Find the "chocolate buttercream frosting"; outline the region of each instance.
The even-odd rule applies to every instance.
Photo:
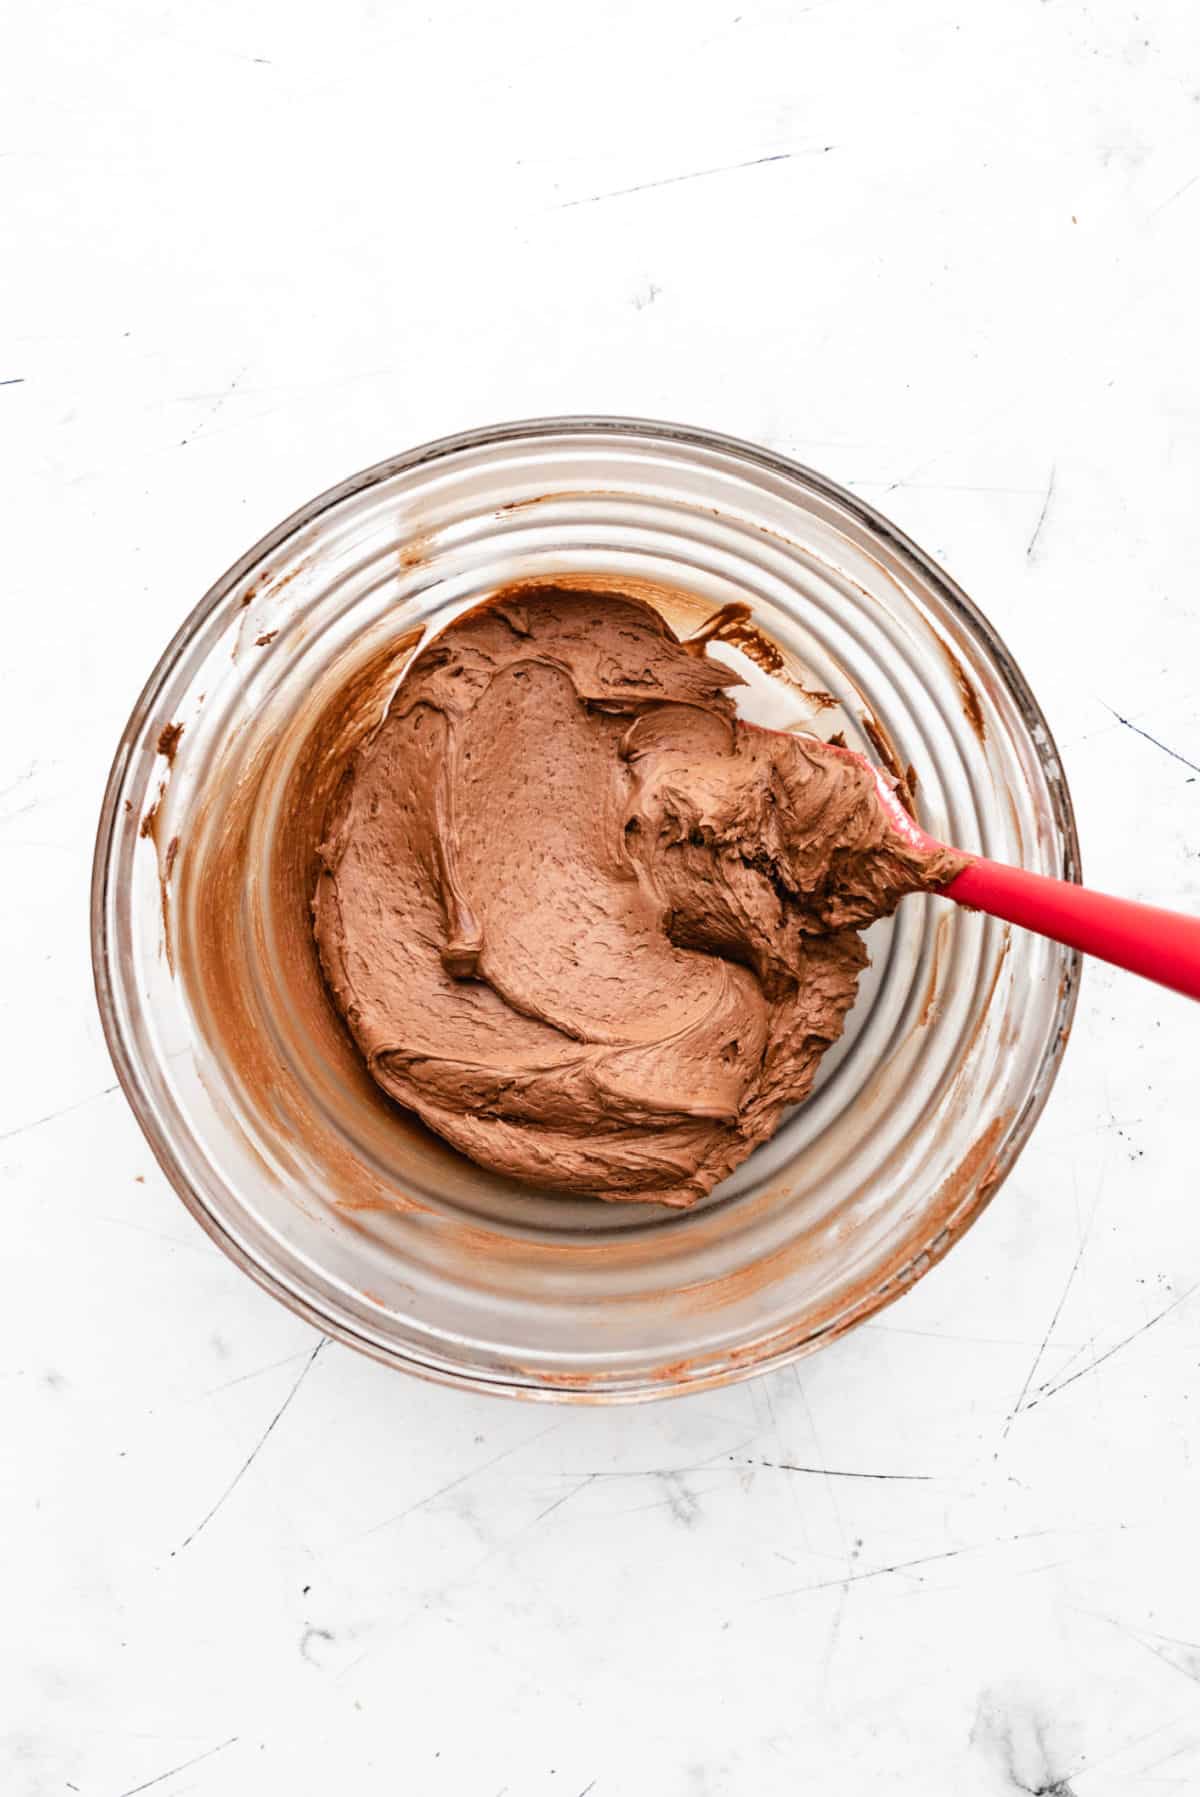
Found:
[[[911,892],[945,883],[962,864],[893,830],[866,764],[815,738],[764,731],[739,719],[729,693],[741,677],[707,653],[707,632],[681,643],[654,609],[634,598],[545,587],[502,595],[456,620],[411,664],[378,728],[354,756],[329,815],[312,911],[321,964],[336,1003],[377,1084],[465,1154],[500,1173],[564,1193],[689,1207],[746,1158],[809,1091],[821,1056],[840,1034],[867,956],[859,931]]]

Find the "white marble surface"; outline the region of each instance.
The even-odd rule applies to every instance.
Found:
[[[1200,1790],[1200,1278],[1195,1007],[1092,966],[1062,1078],[1031,1146],[986,1217],[921,1286],[872,1324],[798,1368],[721,1394],[615,1413],[529,1408],[419,1385],[319,1339],[222,1260],[168,1191],[114,1085],[90,994],[86,920],[90,840],[112,745],[149,664],[210,579],[285,512],[349,471],[428,436],[503,417],[588,409],[684,419],[755,438],[827,470],[884,508],[963,580],[1022,661],[1063,745],[1092,882],[1176,906],[1200,906],[1200,291],[1200,23],[1192,0],[1018,0],[987,8],[920,0],[428,4],[16,0],[0,69],[0,433],[5,651],[0,667],[0,933],[5,959],[0,1135],[5,1280],[0,1317],[0,1788],[6,1797],[415,1793],[422,1797],[857,1797],[857,1793],[1175,1797]]]

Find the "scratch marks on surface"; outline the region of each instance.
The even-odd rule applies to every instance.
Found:
[[[534,1435],[508,1447],[488,1460],[467,1470],[370,1529],[356,1539],[365,1539],[396,1524],[496,1465],[527,1448],[562,1426],[562,1418]]]
[[[737,1463],[745,1467],[760,1467],[795,1474],[803,1474],[828,1478],[916,1482],[929,1482],[935,1475],[837,1469],[765,1460],[749,1460]]]
[[[1054,493],[1056,480],[1056,462],[1051,467],[1050,474],[1041,509],[1026,548],[1026,561],[1033,561]]]
[[[203,1399],[212,1396],[245,1382],[259,1378],[282,1367],[293,1363],[302,1357],[302,1353],[293,1354],[243,1373],[206,1390],[199,1394]]]
[[[118,1084],[114,1083],[94,1094],[8,1130],[0,1134],[0,1143],[24,1134],[75,1112],[118,1090]]]
[[[889,494],[896,491],[914,484],[916,475],[923,473],[931,467],[945,454],[945,450],[940,450],[913,467],[909,474],[903,475],[886,485],[885,491]]]
[[[564,1494],[557,1498],[534,1517],[532,1526],[538,1525],[554,1512],[562,1507],[580,1493],[595,1480],[597,1474],[591,1473],[586,1475]]]
[[[841,1582],[840,1596],[837,1604],[823,1656],[822,1673],[823,1684],[828,1689],[832,1668],[838,1645],[849,1597],[849,1589],[854,1573],[854,1568],[862,1554],[863,1542],[862,1537],[856,1537],[847,1564],[846,1575]]]
[[[1078,1272],[1090,1234],[1090,1222],[1081,1239],[1076,1256],[1058,1301],[1036,1353],[1030,1365],[1016,1401],[1009,1412],[1002,1431],[1001,1442],[1006,1440],[1014,1421],[1025,1406],[1025,1401],[1031,1385],[1040,1366]]]
[[[812,156],[828,154],[834,145],[823,145],[811,149],[783,152],[670,176],[626,187],[585,196],[563,202],[554,209],[562,210],[628,196],[669,186]]]
[[[175,1551],[182,1552],[198,1537],[232,1494],[252,1465],[295,1398],[323,1348],[327,1346],[329,1338],[323,1336],[317,1343],[286,1396],[252,1450],[227,1486],[206,1514]]]
[[[1042,1529],[999,1538],[989,1541],[964,1544],[960,1546],[907,1560],[772,1593],[752,1601],[752,1606],[818,1591],[835,1589],[883,1576],[908,1572],[916,1568],[953,1559],[964,1554],[979,1552],[1010,1545],[1026,1540],[1036,1539],[1060,1532],[1052,1529]]]
[[[1193,1683],[1200,1684],[1200,1644],[1136,1628],[1105,1612],[1081,1609],[1080,1614],[1097,1617],[1123,1636],[1150,1653]]]
[[[840,1544],[845,1573],[842,1603],[843,1608],[848,1595],[848,1586],[853,1580],[852,1570],[858,1555],[850,1550],[850,1536],[846,1528],[837,1497],[837,1484],[828,1470],[823,1470],[822,1479]],[[827,1460],[805,1384],[797,1366],[793,1362],[791,1372],[794,1387],[807,1419],[809,1432],[818,1462],[824,1468]]]
[[[25,377],[11,377],[0,380],[0,386],[5,387],[21,384],[25,384]]]
[[[182,439],[179,446],[185,446],[207,433],[207,428],[224,407],[226,403],[237,391],[240,383],[250,367],[248,362],[238,372],[224,391],[220,393],[215,402],[202,416],[186,437]]]
[[[1113,1618],[1105,1618],[1120,1632],[1193,1683],[1200,1684],[1200,1644],[1129,1628],[1119,1623]]]
[[[1171,206],[1192,188],[1200,178],[1200,171],[1190,177],[1187,181],[1151,210],[1149,216],[1154,218]]]
[[[675,1466],[624,1468],[610,1467],[560,1474],[556,1476],[577,1481],[581,1477],[596,1480],[624,1481],[657,1480],[705,1472],[719,1472],[744,1470],[754,1463],[735,1458],[758,1438],[758,1431],[736,1444],[733,1450],[723,1456],[718,1452],[703,1459]],[[722,1457],[731,1464],[727,1467],[719,1467],[714,1463]],[[476,1471],[482,1471],[496,1462],[488,1461]],[[497,1459],[519,1450],[511,1448]],[[528,1445],[542,1438],[538,1435],[532,1438]]]
[[[26,786],[33,780],[38,770],[38,761],[34,759],[4,787],[0,791],[0,800],[7,799]]]
[[[1191,1299],[1200,1288],[1199,1281],[1145,1322],[1106,1350],[1085,1366],[1056,1383],[1050,1385],[1037,1397],[1028,1404],[1027,1408],[1031,1410],[1095,1370],[1159,1323]]]
[[[1173,749],[1102,701],[1117,723],[1129,729],[1195,773],[1200,773],[1200,763],[1193,762]]]
[[[238,1741],[239,1737],[235,1736],[202,1753],[163,1772],[151,1779],[128,1789],[120,1794],[120,1797],[138,1797],[138,1793],[146,1791],[183,1771],[187,1770],[219,1754]]]

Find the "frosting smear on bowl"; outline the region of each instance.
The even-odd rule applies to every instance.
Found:
[[[912,891],[944,885],[962,864],[907,841],[891,827],[868,766],[816,738],[764,731],[739,719],[729,692],[741,677],[708,654],[705,633],[681,643],[654,609],[631,596],[544,587],[504,594],[459,618],[411,663],[381,723],[350,763],[328,819],[312,911],[322,968],[340,1013],[380,1087],[477,1163],[547,1189],[604,1199],[691,1206],[774,1132],[786,1108],[807,1096],[822,1054],[840,1034],[867,956],[859,931]]]

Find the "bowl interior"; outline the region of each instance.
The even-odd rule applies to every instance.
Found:
[[[756,634],[742,648],[716,647],[746,678],[741,713],[772,728],[844,732],[847,743],[914,775],[920,822],[945,840],[1060,877],[1077,873],[1070,803],[1043,719],[1002,645],[954,585],[884,521],[819,477],[722,438],[624,421],[562,420],[486,432],[426,448],[357,477],[292,518],[217,583],[164,655],[135,710],[115,761],[98,843],[94,922],[98,989],[119,1073],[159,1159],[204,1225],[261,1281],[333,1333],[414,1370],[506,1391],[594,1398],[651,1395],[732,1377],[801,1351],[873,1311],[943,1253],[999,1184],[1047,1095],[1074,1008],[1075,956],[936,898],[912,897],[867,936],[872,959],[843,1038],[826,1058],[814,1093],[761,1149],[692,1213],[568,1199],[504,1180],[466,1161],[386,1100],[367,1076],[325,996],[308,927],[315,851],[341,760],[379,717],[410,655],[453,617],[511,580],[603,583],[650,598],[681,634],[732,600],[750,605]],[[320,752],[336,717],[337,754]]]

